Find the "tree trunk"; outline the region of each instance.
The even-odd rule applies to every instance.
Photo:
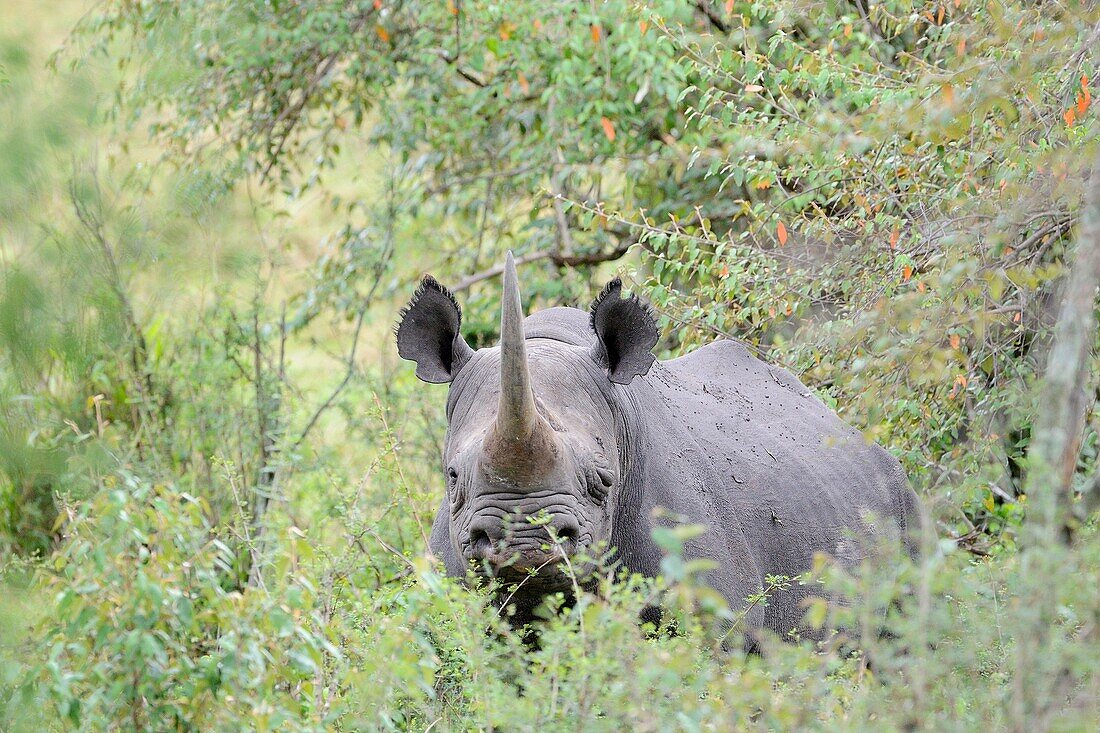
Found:
[[[1077,239],[1075,260],[1065,286],[1064,296],[1043,378],[1028,458],[1027,494],[1033,508],[1029,518],[1031,542],[1069,541],[1079,521],[1073,510],[1073,477],[1089,407],[1091,355],[1096,333],[1096,292],[1100,279],[1100,159],[1086,182],[1086,194]]]
[[[1100,278],[1100,160],[1086,182],[1086,196],[1078,230],[1075,260],[1065,284],[1063,301],[1038,396],[1037,408],[1027,460],[1026,491],[1030,504],[1020,557],[1021,588],[1012,610],[1018,624],[1016,631],[1016,665],[1011,702],[1012,729],[1021,733],[1047,729],[1054,714],[1064,702],[1066,682],[1074,678],[1064,659],[1050,652],[1053,634],[1058,633],[1058,600],[1051,581],[1063,574],[1076,521],[1073,510],[1073,478],[1087,411],[1092,348],[1096,335],[1096,291]]]

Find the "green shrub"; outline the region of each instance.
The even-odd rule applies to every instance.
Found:
[[[94,730],[525,730],[834,730],[948,730],[1003,729],[1038,721],[1051,730],[1084,730],[1096,712],[1094,663],[1100,590],[1085,581],[1100,556],[1095,528],[1086,529],[1077,552],[1054,549],[1030,559],[975,560],[946,543],[918,564],[896,561],[889,552],[859,573],[843,573],[824,562],[812,576],[786,581],[821,583],[821,598],[841,594],[847,605],[812,604],[809,619],[827,632],[820,643],[765,639],[761,656],[723,648],[720,620],[727,613],[681,564],[668,564],[670,575],[659,582],[630,579],[605,583],[566,606],[553,600],[533,648],[506,623],[488,597],[442,577],[427,558],[407,558],[405,575],[379,587],[360,587],[339,569],[358,552],[313,553],[311,538],[297,530],[280,535],[269,570],[257,584],[241,583],[238,567],[248,545],[244,523],[212,524],[203,500],[122,473],[65,525],[63,547],[40,572],[33,594],[49,602],[34,632],[21,668],[36,681],[19,689],[20,700],[30,696],[61,729]],[[1027,609],[1035,592],[1052,594],[1057,610],[1048,647],[1024,669],[1017,641],[1033,627]],[[642,627],[641,609],[656,602],[667,608],[662,631]],[[1054,577],[1029,578],[1036,565],[1060,569]],[[676,557],[675,537],[663,539]]]
[[[43,590],[54,603],[40,630],[45,660],[40,672],[49,703],[66,723],[79,730],[239,730],[243,720],[258,730],[319,730],[323,717],[314,689],[327,655],[336,653],[319,618],[313,585],[293,567],[278,567],[278,588],[245,591],[240,579],[241,553],[248,551],[247,541],[233,533],[247,532],[247,524],[211,525],[209,504],[174,487],[148,484],[123,473],[66,523],[64,545],[46,566]]]
[[[1018,542],[1031,497],[1020,494],[1037,406],[1032,397],[1096,136],[1097,8],[1087,3],[971,2],[608,2],[585,4],[344,0],[175,2],[110,0],[84,16],[72,43],[90,51],[53,97],[39,92],[30,51],[6,37],[0,43],[2,128],[0,134],[0,557],[0,730],[1092,730],[1099,717],[1095,658],[1100,657],[1100,546],[1093,516],[1065,548]],[[728,334],[794,371],[843,416],[900,457],[933,516],[927,555],[915,564],[884,553],[856,573],[822,563],[804,578],[769,578],[769,586],[811,582],[821,593],[805,611],[823,640],[765,638],[760,656],[739,652],[737,620],[678,555],[686,527],[655,537],[669,554],[660,579],[620,578],[570,602],[553,597],[536,639],[509,627],[486,594],[441,576],[424,537],[438,499],[443,391],[425,392],[396,361],[387,326],[423,266],[464,287],[466,334],[479,345],[494,340],[498,300],[490,267],[508,247],[520,254],[531,308],[582,301],[614,266],[660,309],[666,356]],[[124,124],[108,131],[84,118],[97,95],[121,121],[146,121],[173,171],[124,152],[150,141]],[[108,139],[103,174],[55,174],[47,163],[76,155],[94,132]],[[1093,404],[1084,419],[1076,485],[1093,480],[1099,441]],[[639,623],[643,607],[664,608],[662,629]]]

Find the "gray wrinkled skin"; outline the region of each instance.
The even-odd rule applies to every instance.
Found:
[[[549,529],[526,520],[544,510],[566,556],[604,545],[615,548],[617,564],[651,578],[658,574],[662,555],[650,533],[658,507],[708,530],[686,544],[687,557],[712,559],[717,566],[705,579],[735,610],[762,587],[765,575],[797,575],[811,569],[815,553],[825,553],[849,565],[859,562],[880,536],[897,536],[912,550],[910,537],[919,522],[919,505],[896,459],[848,426],[787,371],[762,363],[737,341],[717,341],[680,358],[654,363],[643,376],[627,375],[627,384],[614,383],[616,359],[628,360],[628,342],[640,342],[646,355],[656,337],[638,333],[653,324],[641,303],[619,298],[620,309],[641,308],[645,318],[631,311],[631,324],[620,328],[619,345],[602,350],[593,329],[599,319],[575,308],[551,308],[523,319],[523,334],[539,424],[549,428],[524,439],[493,436],[501,387],[500,347],[473,351],[451,330],[431,339],[431,355],[416,351],[423,339],[398,330],[402,356],[423,364],[436,358],[437,344],[459,343],[452,358],[444,348],[438,381],[452,380],[447,405],[448,428],[443,459],[448,488],[432,529],[430,545],[451,575],[464,578],[471,567],[521,585],[511,599],[524,615],[548,592],[572,588],[559,551],[551,544]],[[748,629],[764,627],[782,635],[800,626],[804,598],[815,590],[797,585],[748,611]],[[615,335],[601,330],[601,340],[611,344]]]

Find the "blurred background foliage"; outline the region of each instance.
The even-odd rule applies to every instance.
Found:
[[[1097,150],[1096,87],[1100,13],[1094,3],[937,1],[623,2],[324,0],[64,0],[50,5],[10,0],[0,12],[0,728],[138,730],[929,729],[1089,730],[1097,719],[1096,469],[1096,381],[1088,379],[1071,430],[1079,444],[1063,544],[1037,543],[1029,532],[1029,445],[1043,403],[1036,396]],[[846,630],[821,644],[774,645],[763,658],[722,651],[710,633],[708,594],[675,562],[661,579],[608,585],[547,621],[539,650],[526,649],[483,598],[437,576],[424,541],[439,497],[444,390],[424,387],[398,361],[388,329],[421,272],[430,271],[458,291],[471,344],[495,341],[501,255],[515,251],[529,309],[586,302],[617,272],[660,311],[664,357],[727,335],[792,371],[853,424],[901,458],[932,519],[927,556],[913,566],[882,562],[849,576],[824,564],[808,579],[856,599],[849,607],[811,606],[812,624]],[[657,596],[672,610],[677,634],[642,635],[637,613]]]

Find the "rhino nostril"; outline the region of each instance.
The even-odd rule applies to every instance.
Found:
[[[555,533],[558,542],[561,546],[563,551],[567,554],[569,554],[576,550],[577,544],[577,529],[571,526],[567,526],[558,529]]]
[[[470,538],[472,554],[474,558],[480,560],[488,558],[491,554],[492,550],[492,543],[486,531],[482,529],[472,529]]]

